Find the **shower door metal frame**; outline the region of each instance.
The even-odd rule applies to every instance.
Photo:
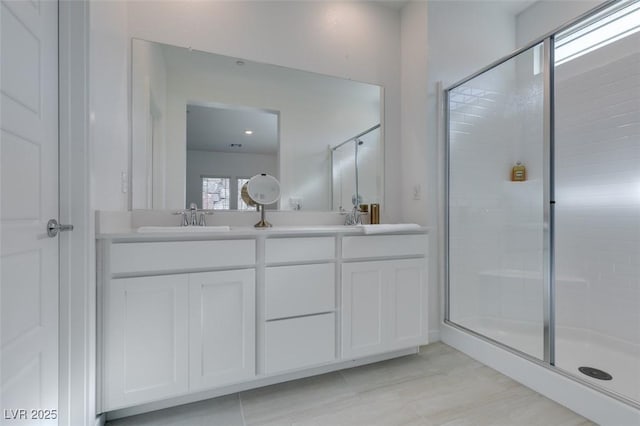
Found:
[[[444,89],[444,100],[443,104],[445,125],[445,163],[444,248],[444,311],[444,323],[498,346],[512,353],[546,367],[554,365],[554,337],[555,317],[551,297],[554,293],[554,284],[553,263],[551,259],[553,244],[553,192],[552,178],[553,174],[552,160],[554,135],[553,111],[554,73],[553,60],[554,32],[523,47],[496,61],[467,77]],[[544,166],[543,175],[543,279],[543,360],[451,321],[450,316],[451,312],[450,303],[451,299],[450,284],[450,210],[449,206],[450,194],[450,125],[449,109],[450,91],[499,66],[542,43],[543,53],[543,161]]]
[[[555,314],[554,310],[555,300],[554,241],[554,206],[555,202],[554,191],[554,143],[555,137],[554,114],[554,79],[555,75],[554,56],[555,38],[551,36],[543,41],[543,76],[544,80],[543,109],[543,238],[543,361],[551,365],[555,365]]]
[[[443,113],[445,134],[444,199],[444,324],[450,326],[501,348],[513,354],[526,359],[565,377],[640,410],[640,401],[634,400],[581,378],[555,366],[555,276],[554,241],[555,209],[554,178],[555,113],[554,109],[555,73],[554,48],[556,35],[592,17],[620,2],[620,8],[627,6],[619,0],[609,0],[596,7],[506,56],[494,62],[444,89]],[[450,316],[451,312],[450,305],[451,300],[450,283],[450,210],[449,206],[450,194],[450,122],[449,112],[450,91],[512,59],[535,46],[543,44],[543,157],[543,291],[543,360],[451,321]],[[609,13],[615,13],[616,8]]]

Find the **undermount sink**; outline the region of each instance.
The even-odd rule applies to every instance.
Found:
[[[347,225],[301,225],[299,226],[275,226],[270,229],[277,231],[317,231],[338,232],[345,231],[356,230],[360,229],[360,226],[354,225],[353,226]]]
[[[230,231],[230,226],[143,226],[137,229],[137,233],[173,233],[171,232],[180,233],[199,233],[222,232]]]

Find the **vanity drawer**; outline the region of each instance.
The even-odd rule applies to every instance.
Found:
[[[335,313],[324,314],[277,321],[266,322],[265,349],[265,368],[267,374],[330,362],[335,359]]]
[[[255,264],[255,240],[218,240],[214,241],[186,241],[164,242],[124,243],[112,244],[110,252],[111,272],[115,274],[120,273],[138,273],[142,272],[183,271],[193,269],[246,266]]]
[[[265,255],[266,263],[277,263],[325,260],[335,258],[335,237],[307,237],[305,238],[274,238],[266,240]]]
[[[265,298],[266,320],[326,312],[335,310],[335,264],[315,264],[313,265],[302,265],[275,267],[267,267],[265,274]]]
[[[408,235],[388,235],[366,236],[351,236],[343,237],[342,242],[342,256],[346,259],[369,258],[399,256],[404,256],[425,255],[427,250],[427,234],[410,234]]]

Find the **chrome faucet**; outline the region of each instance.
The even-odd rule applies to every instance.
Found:
[[[214,214],[212,210],[198,209],[197,204],[195,203],[190,203],[189,209],[183,210],[178,211],[173,214],[177,215],[181,215],[181,226],[206,226],[206,215]],[[198,213],[200,213],[199,218]]]
[[[189,208],[190,214],[189,224],[193,226],[197,226],[197,216],[198,208],[196,203],[191,203]]]
[[[354,205],[354,206],[351,212],[346,215],[345,221],[345,225],[348,226],[357,225],[361,225],[362,223],[362,218],[359,210],[357,205]]]

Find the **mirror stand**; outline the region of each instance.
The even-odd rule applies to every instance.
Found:
[[[257,208],[260,210],[261,214],[261,218],[259,222],[254,225],[255,228],[265,228],[272,227],[272,224],[265,219],[265,205],[263,204],[257,204]]]

